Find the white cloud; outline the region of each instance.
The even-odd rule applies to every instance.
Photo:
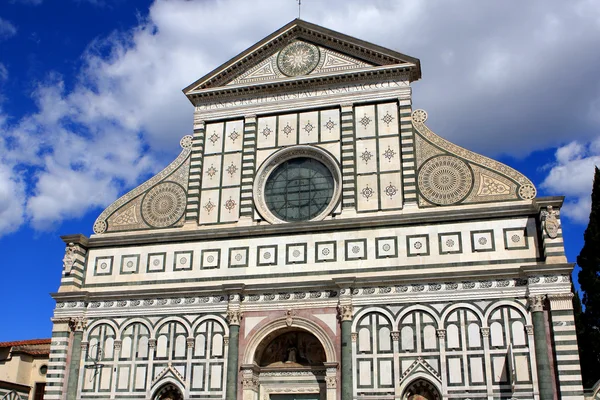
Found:
[[[11,37],[13,36],[17,33],[17,29],[16,28],[11,22],[0,17],[0,40],[6,39]]]
[[[0,236],[16,231],[20,227],[24,220],[25,188],[24,183],[20,177],[9,167],[0,163]]]
[[[563,193],[568,194],[566,201],[562,209],[563,215],[578,223],[588,223],[591,204],[590,195],[594,176],[595,166],[600,166],[600,137],[591,142],[584,144],[575,141],[557,149],[555,154],[556,162],[551,167],[548,175],[540,186],[551,193]]]

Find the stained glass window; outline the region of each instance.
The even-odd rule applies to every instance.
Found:
[[[325,210],[332,199],[334,188],[334,179],[330,170],[322,163],[314,159],[306,157],[301,157],[288,160],[275,168],[267,180],[264,193],[267,206],[276,217],[284,221],[306,221],[315,218]]]

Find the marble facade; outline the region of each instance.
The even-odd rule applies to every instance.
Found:
[[[426,125],[427,113],[412,107],[411,83],[421,78],[420,60],[296,19],[183,90],[195,108],[193,133],[182,137],[180,155],[160,173],[114,202],[96,219],[93,236],[67,235],[62,283],[57,293],[46,399],[226,399],[230,400],[353,399],[583,399],[570,294],[572,265],[565,259],[560,220],[561,197],[536,197],[536,189],[528,178],[508,166],[455,145],[432,132]],[[266,189],[276,170],[291,161],[308,159],[330,172],[328,199],[321,205],[302,179],[285,189],[286,207],[322,207],[309,217],[291,222],[281,217]]]

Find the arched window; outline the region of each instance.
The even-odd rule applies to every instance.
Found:
[[[192,374],[191,389],[198,392],[215,394],[223,391],[226,376],[225,372],[226,364],[225,329],[221,322],[213,319],[207,319],[200,323],[195,329],[193,333],[194,341],[194,349],[192,355]]]
[[[481,338],[481,329],[482,323],[480,317],[472,310],[468,308],[457,308],[448,314],[444,322],[446,331],[446,361],[448,373],[448,386],[461,387],[459,386],[469,385],[475,388],[479,386],[484,390],[486,377],[485,370],[485,361],[484,350]]]
[[[85,354],[84,371],[84,380],[82,390],[85,392],[109,392],[111,388],[111,383],[113,378],[113,367],[115,360],[115,346],[116,334],[113,328],[107,324],[98,324],[88,333],[88,345]]]

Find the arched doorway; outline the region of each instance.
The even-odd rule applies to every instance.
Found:
[[[404,392],[402,399],[405,400],[440,400],[441,398],[440,394],[438,390],[433,384],[428,381],[424,379],[417,379],[408,386]]]
[[[158,390],[156,392],[154,396],[153,395],[153,400],[183,400],[184,398],[182,393],[180,389],[175,385],[171,383],[167,383]]]
[[[337,361],[333,342],[327,333],[319,326],[313,322],[304,318],[294,317],[292,321],[288,319],[276,320],[256,332],[250,339],[244,354],[244,362],[242,368],[243,399],[275,400],[332,400],[336,398],[337,386]]]

